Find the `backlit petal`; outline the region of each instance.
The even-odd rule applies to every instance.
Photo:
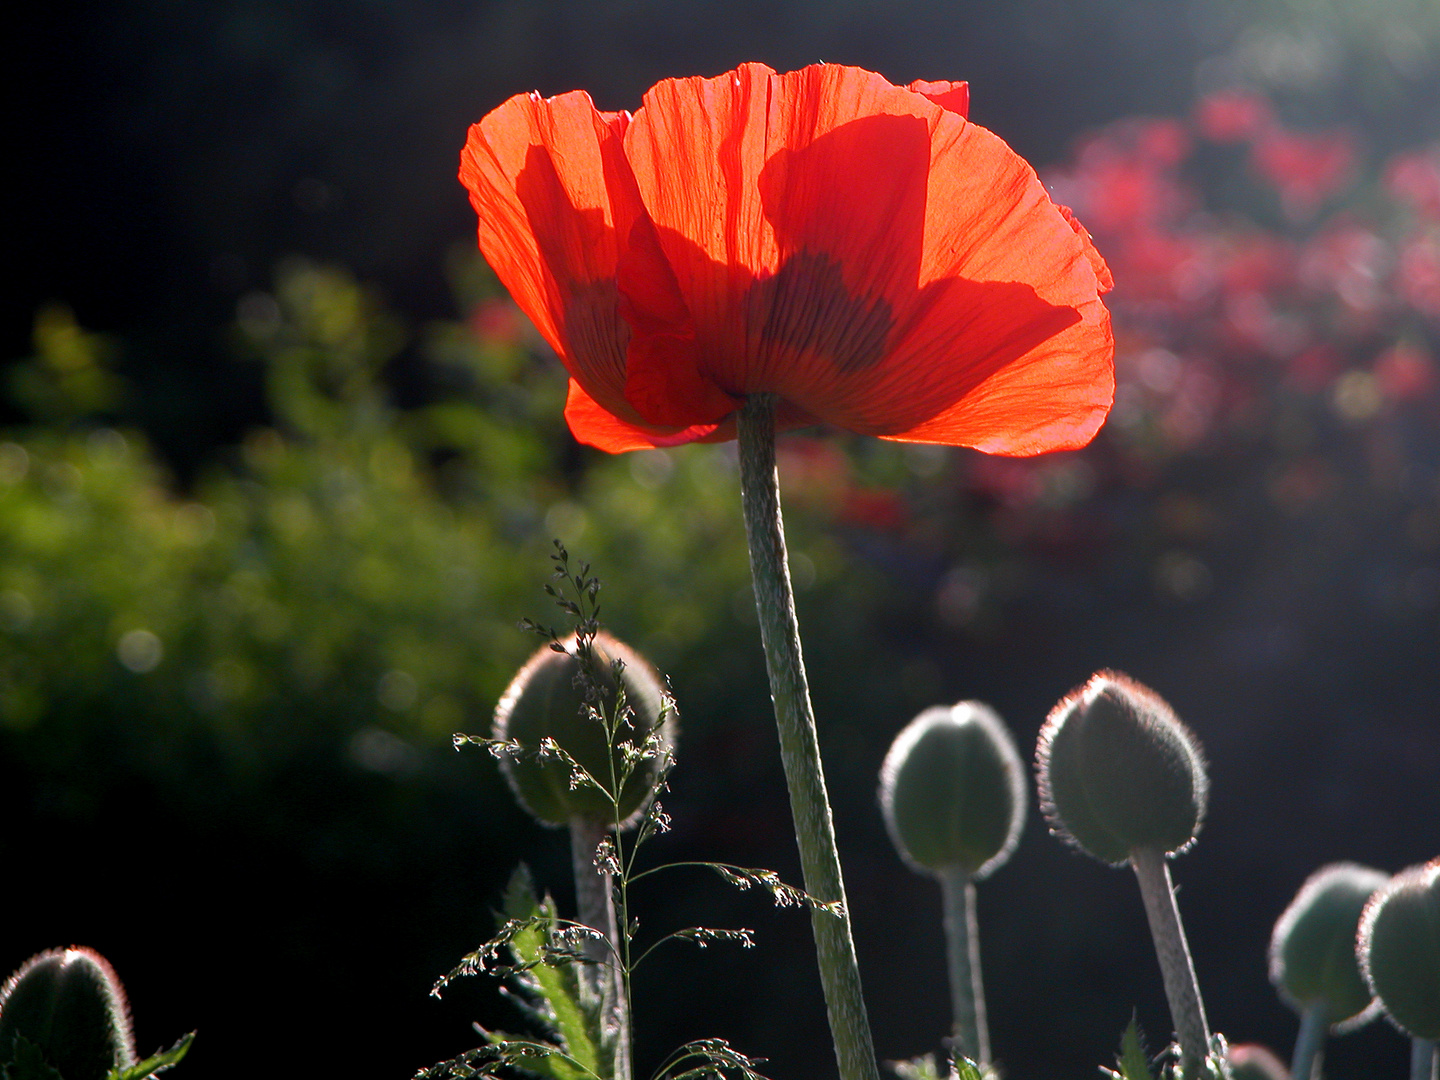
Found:
[[[694,382],[708,382],[727,395],[738,397],[756,388],[737,376],[745,367],[743,297],[758,272],[773,271],[776,264],[774,241],[764,217],[756,181],[765,159],[764,135],[772,70],[761,64],[749,64],[716,79],[688,78],[662,81],[647,93],[638,115],[644,118],[638,130],[627,130],[626,152],[651,219],[655,222],[659,252],[689,321],[687,327],[666,326],[666,309],[674,305],[655,287],[659,274],[645,274],[640,288],[627,275],[621,286],[630,306],[626,314],[638,337],[649,334],[660,338],[653,348],[636,346],[630,359],[629,384],[630,399],[650,407],[673,376],[665,369],[688,365]],[[715,419],[711,412],[686,399],[671,398],[669,421]],[[684,355],[665,347],[687,333],[696,346]]]
[[[723,431],[716,425],[697,425],[669,432],[659,431],[623,420],[593,398],[572,378],[569,383],[565,413],[567,424],[578,441],[611,453],[678,445],[698,441],[722,441],[735,438],[733,419]]]
[[[597,113],[584,94],[513,98],[471,131],[461,171],[481,220],[481,246],[499,275],[565,361],[573,377],[567,415],[578,438],[610,450],[733,437],[733,414],[748,393],[774,392],[781,428],[820,422],[886,438],[971,445],[996,453],[1026,454],[1084,444],[1103,421],[1113,396],[1113,339],[1100,295],[1111,287],[1111,275],[1083,227],[1049,199],[1032,170],[995,135],[967,122],[968,85],[917,81],[904,89],[862,69],[820,64],[782,75],[752,63],[717,78],[668,79],[651,89],[635,117]]]
[[[583,91],[546,99],[534,94],[513,97],[472,127],[461,160],[461,176],[479,218],[479,246],[498,277],[586,390],[612,410],[624,411],[624,351],[629,332],[619,314],[615,279],[620,235],[626,235],[643,211],[620,142],[629,120],[627,114],[599,113]]]
[[[750,64],[722,78],[674,80],[652,89],[626,135],[626,151],[690,319],[698,383],[709,379],[733,396],[772,390],[799,412],[861,433],[989,446],[1001,452],[1028,453],[1075,442],[1099,424],[1113,392],[1108,321],[1098,300],[1103,262],[1048,198],[1032,170],[997,137],[964,121],[955,84],[928,84],[914,91],[893,86],[872,72],[821,64],[782,76]],[[647,386],[661,388],[664,350],[657,348]],[[665,417],[672,423],[716,418],[714,414],[673,412]],[[644,362],[632,345],[631,400]],[[983,407],[970,396],[999,395]],[[1007,442],[994,428],[1015,428]]]
[[[625,399],[645,421],[652,424],[678,426],[719,421],[737,409],[741,402],[700,371],[694,322],[671,265],[661,247],[655,227],[647,216],[636,220],[619,265],[620,312],[632,331],[626,353]]]
[[[1084,247],[1086,256],[1095,272],[1101,293],[1110,292],[1114,287],[1114,279],[1103,258],[1095,247],[1090,233],[1077,219],[1069,207],[1057,204],[1057,208],[1080,239]]]
[[[931,81],[917,80],[908,85],[907,89],[921,94],[942,107],[963,117],[968,118],[969,106],[969,82]]]

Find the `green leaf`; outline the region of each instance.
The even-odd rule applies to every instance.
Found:
[[[506,915],[513,919],[542,917],[542,921],[518,932],[509,945],[519,963],[532,965],[527,972],[529,989],[540,996],[548,1006],[563,1050],[582,1068],[596,1075],[600,1074],[599,1028],[598,1015],[582,1003],[577,963],[558,966],[543,962],[548,936],[554,925],[553,909],[536,898],[528,874],[522,867],[512,878],[506,893]],[[557,1058],[553,1058],[556,1080],[579,1080],[585,1074]],[[527,1068],[538,1071],[527,1062]]]
[[[143,1080],[155,1073],[169,1069],[185,1057],[197,1033],[192,1032],[182,1037],[170,1050],[158,1053],[130,1067],[112,1069],[107,1076],[107,1080]]]
[[[1131,1020],[1122,1036],[1120,1052],[1116,1060],[1119,1072],[1111,1074],[1121,1080],[1154,1080],[1143,1044],[1143,1035],[1139,1027],[1137,1017],[1132,1014]]]

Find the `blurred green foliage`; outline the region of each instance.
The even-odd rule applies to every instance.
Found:
[[[281,267],[274,291],[245,298],[234,330],[237,352],[263,365],[273,420],[179,493],[138,433],[109,427],[95,414],[122,389],[110,367],[115,346],[46,310],[37,321],[34,357],[16,371],[17,395],[44,423],[7,432],[0,445],[0,722],[9,749],[86,800],[104,780],[74,767],[87,740],[113,741],[133,767],[188,796],[206,796],[184,782],[198,760],[218,765],[227,784],[256,786],[321,745],[346,745],[358,764],[382,772],[405,771],[409,743],[443,747],[455,730],[487,730],[495,701],[530,647],[515,621],[540,610],[549,538],[561,537],[600,566],[622,632],[670,664],[704,650],[711,681],[728,679],[722,640],[752,625],[732,447],[697,447],[578,462],[562,421],[564,379],[472,259],[458,259],[454,277],[473,322],[440,322],[416,332],[414,343],[444,387],[431,404],[399,409],[384,381],[386,363],[406,344],[407,331],[374,297],[343,272],[296,261]],[[825,584],[837,608],[856,601],[857,587],[830,589],[844,561],[838,549],[801,525],[796,533],[805,587]]]

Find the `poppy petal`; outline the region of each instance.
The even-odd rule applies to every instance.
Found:
[[[944,405],[930,417],[880,435],[974,446],[992,453],[1029,454],[1084,445],[1099,428],[1113,400],[1113,338],[1108,314],[1098,297],[1111,286],[1110,273],[1082,227],[1052,203],[1032,169],[992,132],[971,124],[951,142],[937,143],[930,173],[921,290],[903,320],[907,329],[893,344],[884,376],[900,376],[893,393],[896,417],[902,414],[901,402],[929,395],[932,403]],[[903,385],[925,379],[925,391]],[[945,363],[944,358],[967,357],[965,364]]]
[[[1114,399],[1114,369],[1103,349],[1114,345],[1107,311],[1098,303],[1080,322],[1068,327],[1025,355],[1022,361],[1001,366],[953,406],[908,430],[880,436],[899,441],[969,446],[987,453],[1023,456],[1087,446],[1105,420]]]
[[[625,136],[626,153],[693,326],[698,372],[734,396],[772,390],[798,412],[860,433],[994,446],[1003,452],[1032,453],[1077,439],[1111,396],[1109,327],[1099,299],[1102,262],[1050,201],[1030,168],[999,139],[918,91],[904,90],[863,69],[818,64],[783,76],[751,64],[721,78],[673,80],[653,88]],[[1006,391],[985,410],[967,396]],[[1009,443],[992,428],[1008,420],[1017,427]],[[965,418],[981,425],[972,433],[960,429]],[[670,415],[671,422],[714,417]],[[1025,369],[1000,378],[1010,364]],[[959,95],[948,85],[937,96]]]
[[[1079,236],[1084,246],[1086,256],[1095,272],[1101,293],[1110,292],[1114,287],[1114,279],[1106,263],[1094,245],[1092,236],[1075,216],[1070,208],[1056,203],[1057,208],[1075,233]]]
[[[972,445],[997,453],[1026,454],[1082,444],[1101,423],[1113,396],[1113,337],[1101,297],[1113,281],[1083,226],[1049,199],[1032,169],[992,133],[968,122],[967,84],[918,82],[901,89],[862,69],[820,64],[782,75],[749,63],[716,79],[668,79],[650,90],[635,117],[599,113],[584,94],[513,98],[472,129],[461,172],[481,219],[481,246],[501,277],[562,357],[573,378],[567,415],[578,438],[610,450],[733,437],[733,412],[748,393],[774,392],[780,428],[816,422],[889,438]]]
[[[748,64],[720,78],[667,80],[651,90],[626,135],[626,151],[661,245],[694,323],[699,371],[733,396],[772,389],[805,410],[807,402],[786,391],[827,375],[834,362],[824,359],[814,373],[793,353],[818,331],[832,347],[860,350],[857,365],[874,352],[885,318],[865,296],[851,296],[842,266],[819,246],[806,251],[805,236],[779,234],[787,212],[804,217],[803,229],[817,237],[856,233],[856,243],[889,250],[894,198],[841,197],[816,188],[787,187],[780,153],[809,143],[834,124],[875,112],[878,98],[899,96],[912,113],[939,111],[920,95],[891,86],[878,74],[823,64],[779,77],[764,65]],[[924,199],[921,190],[900,193],[904,197]],[[778,210],[770,204],[778,198],[788,204]]]
[[[586,93],[576,91],[545,100],[534,94],[512,97],[471,128],[461,159],[460,175],[479,218],[479,247],[499,278],[576,378],[609,409],[629,412],[624,401],[624,349],[629,332],[619,314],[615,280],[620,236],[628,233],[636,218],[644,213],[622,151],[621,137],[630,120],[626,113],[599,113]]]
[[[697,441],[722,441],[735,438],[733,419],[724,431],[719,424],[697,425],[669,432],[658,432],[623,419],[588,394],[573,377],[569,382],[565,412],[567,424],[578,441],[610,453],[679,445]]]
[[[673,374],[665,369],[683,365],[693,368],[686,381],[711,384],[734,399],[758,388],[734,375],[746,365],[745,320],[741,299],[758,272],[775,267],[775,251],[755,182],[764,161],[764,145],[752,136],[765,129],[771,69],[761,64],[747,64],[717,79],[688,78],[662,81],[650,90],[637,114],[642,124],[626,131],[625,149],[650,217],[655,223],[659,258],[688,318],[688,326],[666,324],[665,309],[675,306],[663,298],[660,273],[630,275],[641,263],[627,263],[623,288],[630,306],[632,337],[628,387],[634,401],[649,409]],[[670,422],[714,421],[715,398],[708,397],[687,416],[688,399],[671,400]],[[686,356],[667,346],[691,334],[696,351]]]
[[[660,244],[654,225],[648,217],[637,218],[617,271],[621,314],[632,331],[626,353],[626,400],[644,420],[652,424],[676,426],[719,421],[737,409],[741,402],[721,389],[700,371],[693,320]]]
[[[917,80],[908,85],[907,89],[923,95],[936,104],[963,117],[968,118],[970,100],[968,82],[933,81]]]

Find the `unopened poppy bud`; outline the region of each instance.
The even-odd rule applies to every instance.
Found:
[[[544,645],[515,676],[496,708],[493,737],[518,744],[519,750],[500,755],[501,766],[518,800],[539,822],[562,827],[578,817],[603,825],[615,825],[616,809],[606,792],[576,778],[571,764],[558,755],[541,751],[550,739],[607,791],[623,776],[626,766],[622,743],[640,752],[653,732],[660,744],[638,760],[619,792],[619,816],[628,825],[649,802],[673,737],[673,705],[662,678],[641,655],[604,632],[594,635],[589,664],[576,655],[577,643],[573,635],[561,642],[563,653]],[[591,708],[610,717],[619,685],[624,688],[630,723],[619,724],[612,747],[604,721]],[[586,702],[586,683],[599,690],[599,700]],[[621,661],[617,684],[614,662]]]
[[[1440,858],[1399,873],[1369,900],[1360,919],[1357,951],[1368,983],[1392,1020],[1414,1039],[1440,1041]]]
[[[973,878],[983,878],[1008,860],[1023,826],[1027,798],[1023,765],[1008,730],[994,711],[980,702],[966,701],[951,707],[935,707],[922,712],[895,738],[881,769],[880,802],[890,837],[903,858],[917,870],[936,875],[957,870]]]
[[[26,961],[0,988],[0,1066],[15,1064],[19,1037],[37,1046],[47,1063],[67,1080],[103,1080],[111,1070],[135,1064],[135,1054],[128,1005],[121,983],[108,962],[99,954],[87,948],[74,947],[43,952]]]
[[[1266,1047],[1258,1044],[1238,1044],[1230,1047],[1229,1054],[1230,1073],[1232,1080],[1291,1080],[1290,1072],[1281,1060]]]
[[[1053,832],[1101,861],[1116,865],[1126,863],[1136,849],[1147,848],[1173,855],[1193,842],[1204,814],[1208,783],[1198,742],[1165,701],[1152,690],[1119,673],[1102,671],[1057,704],[1040,732],[1037,753],[1041,807]]]
[[[1325,1022],[1342,1030],[1359,1027],[1380,1011],[1355,958],[1355,940],[1360,917],[1368,899],[1390,879],[1385,873],[1353,863],[1335,863],[1319,869],[1308,878],[1275,925],[1270,948],[1270,978],[1282,996],[1301,1014],[1314,1007],[1323,1008]]]

